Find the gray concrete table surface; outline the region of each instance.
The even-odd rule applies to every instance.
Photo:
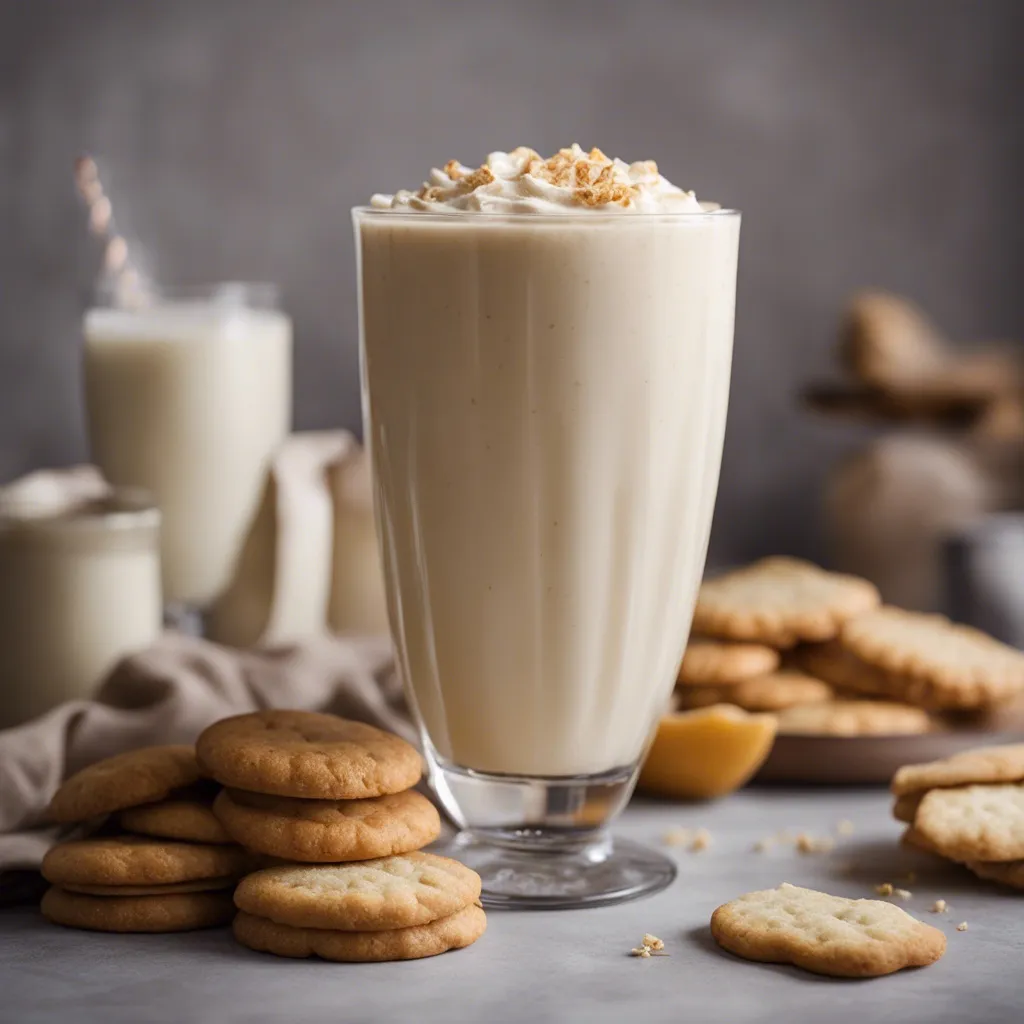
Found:
[[[118,936],[69,930],[49,925],[30,907],[0,910],[0,1021],[14,1024],[167,1022],[385,1024],[389,1022],[587,1022],[676,1022],[728,1024],[766,1019],[791,1024],[804,1021],[984,1024],[1024,1020],[1024,898],[973,879],[967,872],[901,848],[884,791],[755,789],[707,806],[634,802],[617,824],[616,832],[658,846],[667,830],[678,826],[710,829],[713,845],[702,853],[661,846],[679,863],[679,878],[665,893],[609,908],[564,912],[490,912],[487,935],[467,950],[416,962],[357,965],[278,959],[239,948],[227,929],[163,936]],[[707,926],[714,907],[742,893],[776,885],[784,880],[852,897],[874,897],[874,886],[886,880],[913,892],[904,908],[947,932],[949,943],[944,959],[930,967],[867,981],[830,980],[789,967],[744,962],[716,948]],[[784,828],[838,839],[830,853],[800,854],[791,844],[755,853],[756,840]],[[641,960],[628,955],[646,931],[664,938],[669,956]],[[939,897],[951,905],[946,915],[929,912]],[[854,834],[836,836],[837,822],[851,821]]]

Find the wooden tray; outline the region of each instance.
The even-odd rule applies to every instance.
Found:
[[[953,729],[917,735],[848,737],[791,735],[778,735],[768,758],[754,779],[755,783],[775,783],[826,785],[888,785],[895,771],[903,765],[944,758],[963,750],[996,744],[1024,742],[1024,726],[1004,731]]]

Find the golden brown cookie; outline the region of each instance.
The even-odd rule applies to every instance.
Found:
[[[368,860],[418,850],[438,837],[441,827],[440,817],[434,805],[424,796],[413,790],[364,800],[334,801],[302,799],[250,793],[238,790],[223,790],[215,802],[215,812],[230,835],[248,849],[290,861],[325,863]]]
[[[925,733],[932,729],[932,721],[926,712],[920,708],[889,702],[864,700],[860,701],[835,701],[797,706],[780,712],[778,716],[778,734],[810,734],[852,737],[874,735],[908,735]]]
[[[965,865],[969,870],[982,879],[990,880],[1015,889],[1024,889],[1024,859],[1005,862],[993,862],[969,861]]]
[[[202,879],[194,881],[147,886],[119,885],[93,885],[65,882],[59,887],[64,891],[96,896],[145,896],[200,892],[210,892],[233,887],[237,881],[237,876],[223,876],[219,878]]]
[[[41,868],[43,876],[53,884],[149,886],[241,875],[252,865],[251,856],[239,847],[231,845],[204,845],[126,835],[76,840],[59,844],[51,848],[44,857]]]
[[[220,783],[233,788],[276,795],[329,800],[361,799],[400,792],[416,785],[422,773],[422,760],[415,748],[397,736],[368,725],[325,714],[301,711],[271,710],[223,719],[202,732],[195,747],[203,769]]]
[[[834,638],[845,621],[876,606],[880,599],[875,585],[856,577],[827,572],[810,563],[791,558],[773,557],[705,582],[701,586],[693,622],[695,632],[724,639],[757,642],[787,649],[802,641],[822,641]]]
[[[138,932],[159,933],[192,930],[220,926],[230,922],[234,911],[230,892],[206,892],[148,896],[92,896],[69,892],[53,887],[44,894],[41,905],[42,914],[51,922],[73,928],[113,932]]]
[[[893,807],[893,815],[896,820],[910,824],[914,822],[921,800],[923,793],[912,793],[896,797]]]
[[[977,748],[961,752],[947,758],[925,763],[906,765],[896,771],[890,789],[894,795],[919,794],[931,789],[957,787],[973,784],[992,784],[1024,781],[1024,744],[1009,744]]]
[[[994,784],[932,790],[924,795],[914,821],[914,830],[933,848],[945,857],[963,863],[977,861],[1011,861],[1024,859],[1024,786],[1016,784]]]
[[[689,642],[683,657],[678,674],[678,683],[684,686],[712,686],[730,684],[749,678],[772,672],[779,666],[780,656],[775,649],[761,644],[725,641],[693,636]]]
[[[907,967],[930,965],[942,957],[947,943],[942,931],[918,921],[892,903],[866,899],[847,899],[783,883],[779,888],[749,893],[719,907],[711,917],[711,933],[720,946],[744,959],[773,963],[789,963],[815,973],[841,977],[873,977],[889,974]]]
[[[127,809],[119,814],[120,827],[129,832],[149,836],[195,842],[218,844],[231,843],[232,839],[213,812],[211,805],[207,802],[190,799],[173,799]]]
[[[291,958],[306,958],[315,956],[326,960],[342,962],[377,962],[423,958],[466,947],[481,937],[486,929],[486,915],[479,905],[471,904],[453,914],[422,925],[393,930],[364,932],[292,927],[242,912],[236,916],[233,926],[234,935],[241,944],[253,950]]]
[[[844,624],[839,637],[841,646],[862,663],[898,681],[888,692],[934,707],[962,708],[981,707],[1008,700],[1024,692],[1024,654],[971,627],[954,624],[943,616],[922,614],[886,606],[868,612]]]
[[[251,914],[295,927],[321,928],[343,931],[376,931],[413,927],[453,914],[480,898],[481,881],[477,873],[456,861],[428,853],[415,852],[381,859],[336,865],[295,865],[265,869],[245,877],[234,893],[237,907]]]
[[[831,699],[835,693],[829,685],[796,670],[781,670],[755,677],[731,685],[711,686],[690,686],[678,688],[675,697],[679,710],[710,706],[722,703],[730,703],[750,712],[774,712],[799,705],[817,703]]]
[[[189,745],[149,747],[127,752],[90,765],[68,778],[59,788],[50,803],[48,814],[51,820],[62,823],[81,822],[130,807],[166,799],[171,792],[194,783],[200,776],[193,748]]]
[[[932,854],[937,856],[941,856],[938,850],[917,830],[912,823],[903,832],[900,837],[900,843],[906,848],[917,851]]]

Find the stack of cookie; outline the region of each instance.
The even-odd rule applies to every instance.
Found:
[[[479,903],[480,879],[474,871],[453,860],[419,851],[390,857],[338,865],[290,865],[261,870],[241,880],[234,897],[240,910],[232,926],[237,941],[251,949],[291,958],[317,957],[338,962],[360,962],[417,959],[468,946],[478,939],[486,929],[486,916]]]
[[[201,778],[192,746],[163,746],[134,751],[97,763],[70,777],[55,794],[48,812],[53,821],[68,824],[86,824],[108,818],[108,834],[58,844],[49,851],[42,864],[42,874],[53,886],[43,897],[42,911],[51,921],[71,927],[118,932],[170,932],[221,925],[232,919],[231,887],[252,865],[252,858],[226,834],[211,811],[212,789]]]
[[[237,939],[248,947],[285,956],[348,960],[412,959],[468,945],[483,933],[486,919],[479,905],[480,876],[455,861],[417,851],[438,837],[441,825],[437,809],[413,788],[422,776],[422,761],[417,751],[400,738],[367,725],[317,713],[275,710],[234,717],[214,724],[199,737],[196,750],[203,771],[224,786],[212,809],[226,832],[249,851],[273,858],[278,864],[245,877],[234,895],[240,912],[234,926]]]
[[[908,825],[902,842],[962,864],[979,877],[1024,890],[1024,743],[970,750],[936,762],[904,766],[895,775],[891,786],[895,796],[894,817]]]
[[[903,735],[930,731],[944,712],[986,712],[1024,693],[1024,656],[976,630],[954,625],[941,616],[919,614],[882,606],[875,586],[859,578],[827,572],[807,562],[786,558],[769,558],[704,583],[694,615],[694,636],[683,660],[676,694],[678,707],[685,709],[723,702],[736,704],[745,710],[776,712],[780,734],[859,735]]]

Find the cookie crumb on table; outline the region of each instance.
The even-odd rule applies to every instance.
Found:
[[[846,819],[837,822],[836,831],[840,836],[849,836],[853,835],[855,830],[852,822]]]
[[[956,931],[964,932],[968,930],[968,925],[966,921],[964,921],[956,925]]]
[[[830,852],[835,846],[834,840],[829,837],[817,837],[804,833],[800,833],[796,838],[796,848],[801,853],[823,853]]]
[[[681,827],[675,827],[664,833],[662,837],[662,843],[667,846],[685,846],[691,842],[693,835],[693,830]]]
[[[942,913],[946,911],[948,907],[948,905],[946,901],[942,899],[937,899],[931,908],[931,912],[936,913]]]
[[[887,882],[875,886],[876,893],[883,896],[888,896],[893,894],[894,888],[892,884]]]
[[[906,889],[897,888],[893,890],[893,894],[900,900],[909,900],[912,896],[912,892]]]
[[[669,955],[664,950],[664,941],[657,937],[649,933],[645,933],[640,946],[632,949],[630,953],[633,957],[649,958],[653,955]]]
[[[712,837],[710,832],[705,828],[699,828],[696,832],[690,845],[690,850],[694,852],[699,852],[707,849],[712,844]]]

